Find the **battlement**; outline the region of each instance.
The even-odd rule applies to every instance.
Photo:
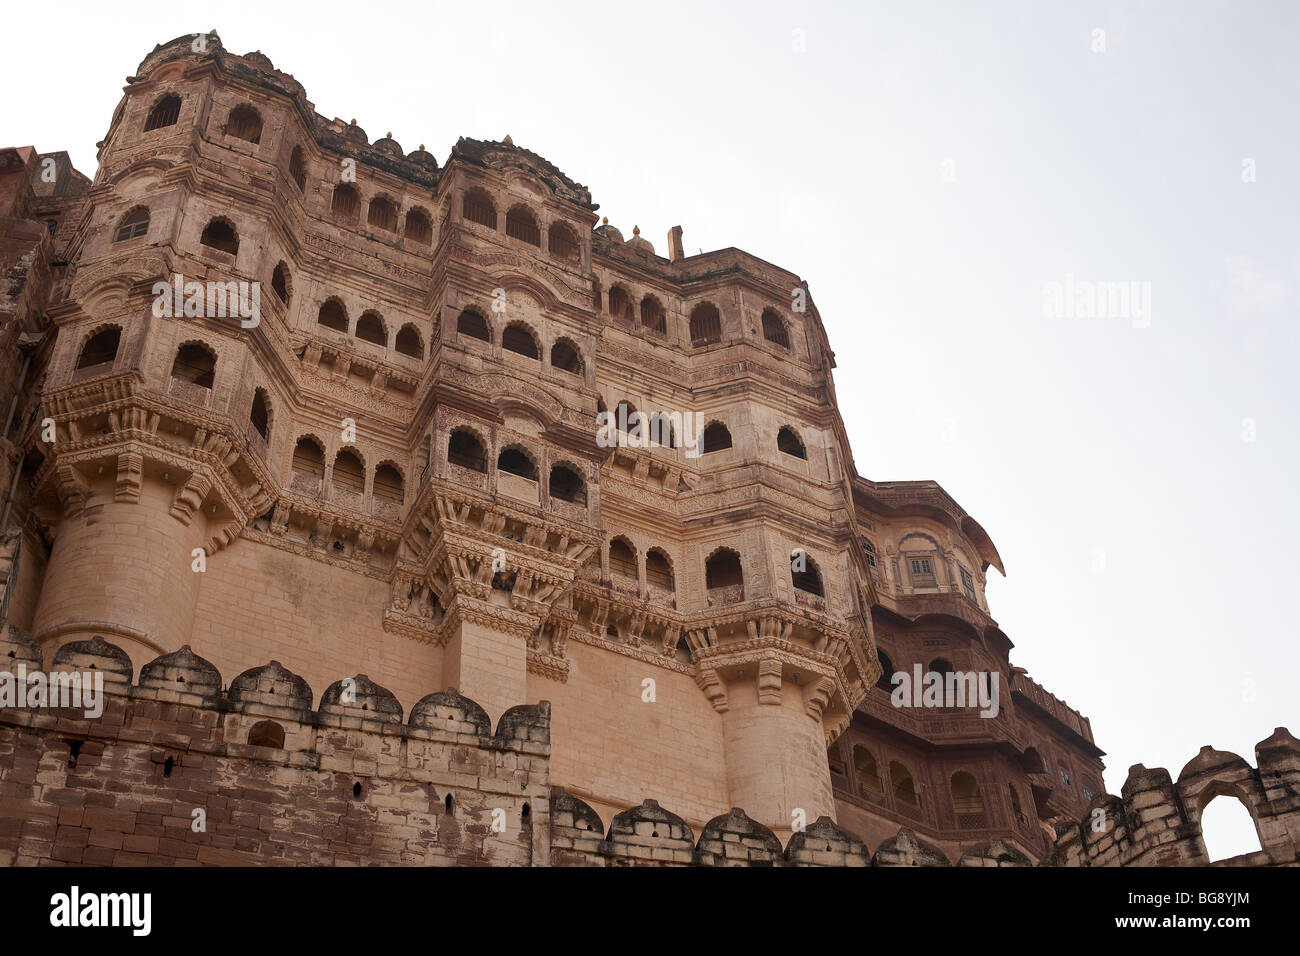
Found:
[[[1206,746],[1182,769],[1176,782],[1165,768],[1131,767],[1119,797],[1102,793],[1092,800],[1088,815],[1075,826],[1058,827],[1055,852],[1043,865],[1084,866],[1176,866],[1211,865],[1201,831],[1202,813],[1213,798],[1224,795],[1238,798],[1252,814],[1260,840],[1261,851],[1212,864],[1225,866],[1300,865],[1300,743],[1284,728],[1277,728],[1273,735],[1256,745],[1257,768],[1239,756]]]
[[[185,647],[146,664],[133,684],[130,658],[100,637],[60,647],[49,672],[103,675],[102,714],[91,717],[73,707],[0,705],[0,865],[51,862],[94,865],[337,865],[341,864],[583,866],[951,866],[950,857],[905,828],[872,850],[825,815],[794,832],[784,847],[774,832],[736,807],[709,820],[698,836],[683,819],[650,799],[615,815],[607,829],[593,807],[549,781],[551,707],[546,701],[507,709],[494,731],[482,707],[451,689],[424,696],[405,719],[396,697],[361,674],[329,685],[316,706],[308,683],[275,661],[242,673],[224,687],[218,669]],[[1205,865],[1208,861],[1198,826],[1201,812],[1212,797],[1230,793],[1246,802],[1259,827],[1264,852],[1227,862],[1233,865],[1300,864],[1300,743],[1281,727],[1257,747],[1258,771],[1235,755],[1204,748],[1173,783],[1167,770],[1134,766],[1119,798],[1101,794],[1080,826],[1059,828],[1057,848],[1044,866]],[[0,636],[0,670],[12,699],[16,675],[40,671],[41,651],[28,636],[9,626]],[[994,839],[964,849],[955,866],[1033,866],[1021,851]]]

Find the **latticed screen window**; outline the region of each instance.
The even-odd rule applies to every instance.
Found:
[[[961,583],[964,590],[967,595],[973,602],[977,602],[977,598],[976,593],[973,576],[964,568],[960,568]]]
[[[933,587],[936,583],[936,579],[932,560],[928,558],[915,558],[910,560],[910,574],[913,587]]]
[[[867,564],[874,569],[877,565],[875,549],[871,542],[863,537],[862,545]]]

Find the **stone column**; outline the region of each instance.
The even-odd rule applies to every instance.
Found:
[[[190,642],[193,618],[202,575],[192,570],[193,549],[205,546],[206,522],[189,501],[206,489],[184,487],[179,496],[173,483],[142,475],[130,453],[123,453],[116,489],[110,476],[68,498],[55,538],[32,628],[47,666],[60,646],[100,635],[129,654],[137,674],[144,663]]]

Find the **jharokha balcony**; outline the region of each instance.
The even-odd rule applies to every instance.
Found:
[[[736,584],[708,589],[708,606],[714,607],[738,603],[744,601],[744,584]]]

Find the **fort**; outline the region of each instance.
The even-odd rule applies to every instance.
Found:
[[[51,707],[0,707],[0,864],[225,864],[1035,866],[1208,864],[1199,816],[1215,797],[1239,798],[1253,814],[1262,848],[1231,865],[1296,865],[1300,832],[1300,744],[1283,728],[1256,746],[1255,762],[1206,748],[1179,775],[1135,765],[1119,796],[1106,795],[1089,720],[1011,663],[1012,640],[990,615],[985,574],[1005,566],[989,534],[935,481],[874,481],[858,471],[834,392],[835,358],[806,280],[737,248],[685,256],[681,226],[668,233],[665,256],[601,218],[588,188],[513,141],[457,140],[445,161],[317,112],[302,86],[259,51],[236,56],[213,33],[160,43],[129,76],[88,179],[63,154],[0,148],[0,668],[103,674],[102,716]],[[995,675],[998,707],[893,707],[893,674]],[[258,321],[156,309],[157,287],[256,288]],[[598,440],[612,417],[629,441]]]

